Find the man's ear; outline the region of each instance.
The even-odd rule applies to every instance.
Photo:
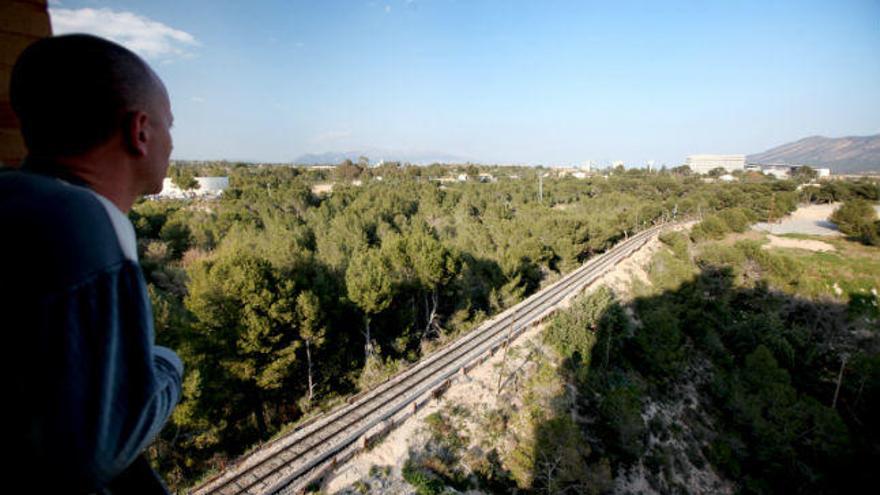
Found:
[[[127,115],[123,131],[123,136],[127,149],[132,153],[138,156],[143,156],[147,154],[148,147],[147,144],[150,137],[148,126],[149,117],[145,112],[139,111],[133,111]]]

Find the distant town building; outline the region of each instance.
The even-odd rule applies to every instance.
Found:
[[[715,169],[719,168],[723,169],[727,172],[741,171],[745,169],[745,155],[719,155],[701,154],[699,155],[691,155],[686,158],[685,165],[689,167],[693,173],[706,174]]]
[[[790,176],[793,169],[798,168],[797,166],[783,165],[762,165],[762,171],[765,175],[769,175],[774,177],[778,179],[785,179]]]
[[[202,198],[218,198],[229,186],[229,181],[228,177],[194,177],[198,184],[198,188],[184,190],[179,188],[170,178],[163,179],[163,189],[159,194],[148,196],[153,199],[179,199]]]
[[[561,178],[577,173],[578,169],[570,167],[550,167],[550,171],[556,174],[556,176]]]
[[[722,169],[727,172],[732,172],[745,169],[745,155],[718,155],[702,154],[700,155],[691,155],[687,157],[685,164],[695,173],[704,174],[716,169]]]
[[[797,169],[806,166],[801,164],[775,163],[770,163],[768,164],[751,164],[746,168],[755,168],[765,174],[781,179],[785,179],[791,177]],[[831,176],[831,172],[830,168],[812,168],[817,174],[816,178],[828,178]]]

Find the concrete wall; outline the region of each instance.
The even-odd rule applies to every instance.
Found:
[[[37,39],[51,35],[51,29],[46,0],[0,0],[0,166],[18,166],[26,153],[17,122],[9,103],[9,83],[12,66],[23,49]]]

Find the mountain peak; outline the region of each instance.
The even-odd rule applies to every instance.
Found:
[[[818,135],[806,137],[796,141],[778,146],[764,152],[747,156],[747,160],[752,163],[780,163],[809,165],[816,167],[827,167],[838,173],[873,171],[880,170],[880,134],[867,136],[852,136],[833,138]]]

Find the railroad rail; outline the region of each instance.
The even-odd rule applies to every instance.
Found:
[[[541,290],[431,354],[377,387],[352,398],[345,404],[244,456],[234,465],[192,490],[192,495],[266,495],[299,493],[360,450],[366,448],[371,440],[389,431],[446,388],[456,374],[463,374],[492,355],[529,327],[540,322],[555,310],[557,305],[592,283],[644,245],[652,237],[673,224],[662,224],[645,230],[632,236]]]

